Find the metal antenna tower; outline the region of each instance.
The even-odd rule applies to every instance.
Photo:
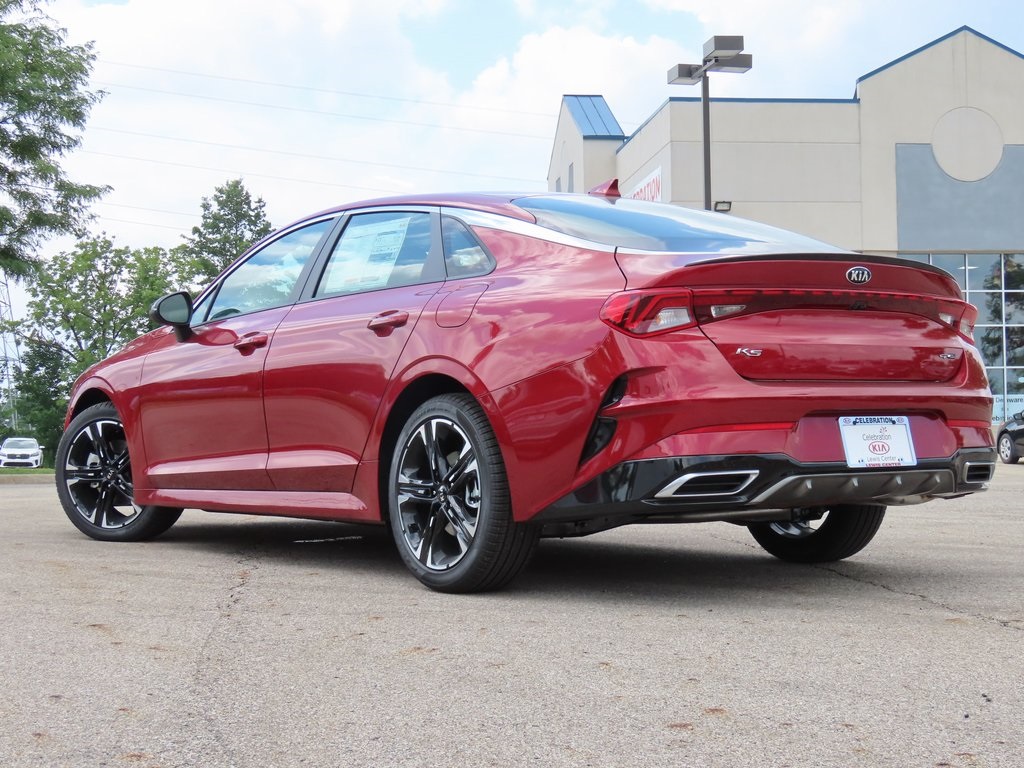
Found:
[[[14,431],[19,429],[14,373],[20,366],[20,355],[15,335],[0,329],[0,387],[3,396],[0,400],[5,400],[10,406],[12,422],[11,426]],[[10,322],[14,320],[7,275],[0,270],[0,322],[6,321]]]

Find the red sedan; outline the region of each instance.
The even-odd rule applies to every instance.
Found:
[[[394,198],[344,206],[303,219],[255,245],[197,297],[178,292],[156,301],[151,314],[160,326],[85,373],[74,386],[57,459],[57,490],[70,521],[90,537],[117,542],[150,538],[170,528],[184,508],[388,524],[407,568],[431,589],[458,592],[498,588],[520,572],[542,536],[580,536],[631,523],[726,521],[746,526],[767,552],[789,561],[822,562],[853,556],[874,537],[887,507],[984,491],[994,469],[990,392],[972,334],[976,313],[947,273],[915,262],[856,254],[764,225],[674,206],[623,199],[612,194],[461,195]]]

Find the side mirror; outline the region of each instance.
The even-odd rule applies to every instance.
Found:
[[[185,341],[192,335],[191,328],[189,324],[193,309],[192,299],[189,293],[184,290],[166,295],[155,301],[150,310],[149,315],[152,322],[157,325],[168,325],[172,326],[179,341]]]

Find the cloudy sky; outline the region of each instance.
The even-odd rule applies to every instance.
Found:
[[[1024,4],[1011,0],[829,0],[375,0],[52,0],[46,8],[74,42],[96,41],[95,87],[108,93],[93,113],[81,149],[65,163],[74,179],[114,187],[96,208],[95,228],[130,246],[175,245],[198,219],[199,200],[235,176],[266,201],[272,223],[278,227],[302,215],[341,202],[408,191],[489,190],[543,190],[560,98],[565,93],[603,94],[628,134],[672,95],[698,95],[697,89],[665,84],[666,69],[678,62],[699,60],[703,41],[713,34],[743,34],[755,68],[745,75],[715,75],[713,94],[752,97],[851,98],[858,77],[965,24],[1017,50],[1024,50]]]

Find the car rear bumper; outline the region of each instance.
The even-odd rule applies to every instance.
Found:
[[[834,504],[873,503],[887,505],[914,504],[940,498],[952,498],[985,490],[994,470],[996,454],[992,447],[960,449],[950,458],[921,460],[913,467],[855,470],[840,462],[801,463],[784,454],[716,455],[673,457],[628,461],[618,464],[552,504],[534,518],[551,535],[581,535],[632,522],[692,522],[721,521],[748,522],[785,519],[791,509]]]

